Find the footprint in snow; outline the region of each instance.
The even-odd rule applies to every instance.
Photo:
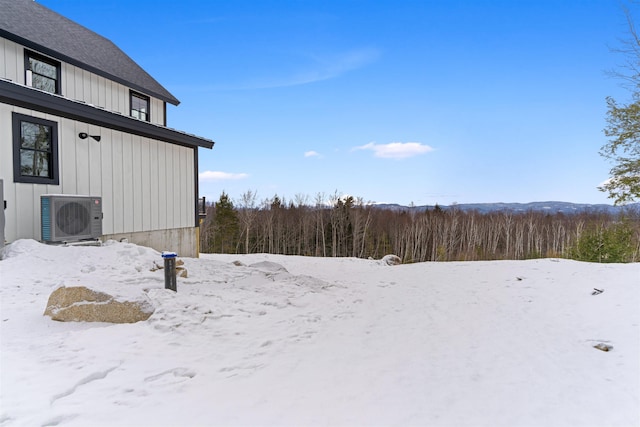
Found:
[[[154,382],[162,379],[164,383],[173,383],[185,381],[186,379],[190,379],[196,376],[196,372],[192,370],[185,368],[178,367],[164,371],[158,374],[147,377],[143,380],[146,382]],[[177,378],[177,381],[171,381],[171,378]]]

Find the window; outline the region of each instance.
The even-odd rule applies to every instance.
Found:
[[[57,123],[39,118],[13,113],[13,149],[14,171],[14,182],[58,185],[59,181],[58,174],[58,134]]]
[[[25,83],[26,85],[52,93],[61,94],[60,84],[61,78],[61,66],[59,62],[53,60],[29,51],[25,51]]]
[[[150,121],[149,106],[150,102],[149,97],[132,91],[130,93],[130,104],[131,116],[138,119],[146,121]]]

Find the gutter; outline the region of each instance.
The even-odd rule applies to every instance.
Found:
[[[214,141],[191,134],[136,119],[114,111],[109,111],[100,107],[80,101],[71,100],[62,96],[37,89],[21,85],[6,79],[0,78],[0,102],[7,104],[54,115],[119,131],[183,146],[195,148],[199,147],[211,149],[215,143]]]

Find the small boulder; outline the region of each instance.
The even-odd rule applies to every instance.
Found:
[[[286,273],[287,271],[285,267],[277,263],[269,261],[263,261],[251,264],[248,266],[254,268],[261,270],[265,272],[274,273]]]
[[[606,352],[613,350],[613,346],[603,343],[599,343],[593,346],[593,347],[599,350]]]
[[[121,323],[133,323],[149,319],[155,309],[143,294],[139,301],[118,301],[111,295],[80,286],[78,287],[61,287],[57,289],[50,295],[44,315],[50,316],[53,320],[62,321],[75,321]]]
[[[154,272],[160,270],[164,268],[164,266],[160,264],[155,261],[154,260],[153,265],[150,270],[152,272]]]
[[[397,256],[392,254],[389,254],[384,256],[381,260],[382,264],[392,266],[401,264],[402,262],[401,258]]]
[[[187,278],[188,276],[188,272],[185,266],[184,267],[185,262],[181,259],[177,259],[175,264],[176,276],[183,278]],[[150,271],[153,272],[164,269],[164,265],[163,263],[161,264],[154,260],[152,268],[151,267]]]

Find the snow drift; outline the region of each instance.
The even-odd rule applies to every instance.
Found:
[[[159,252],[132,244],[109,242],[101,247],[54,247],[23,239],[6,247],[0,265],[0,425],[5,426],[316,425],[551,426],[640,425],[640,265],[592,264],[554,259],[492,262],[430,263],[390,266],[378,261],[349,258],[313,258],[266,255],[204,255],[199,259],[184,259],[190,277],[178,279],[178,293],[164,289],[164,272],[153,267],[161,260]],[[136,296],[144,293],[156,309],[147,321],[130,324],[56,322],[43,314],[50,293],[58,287],[82,285],[111,294]],[[608,352],[594,348],[600,344],[610,347]]]

